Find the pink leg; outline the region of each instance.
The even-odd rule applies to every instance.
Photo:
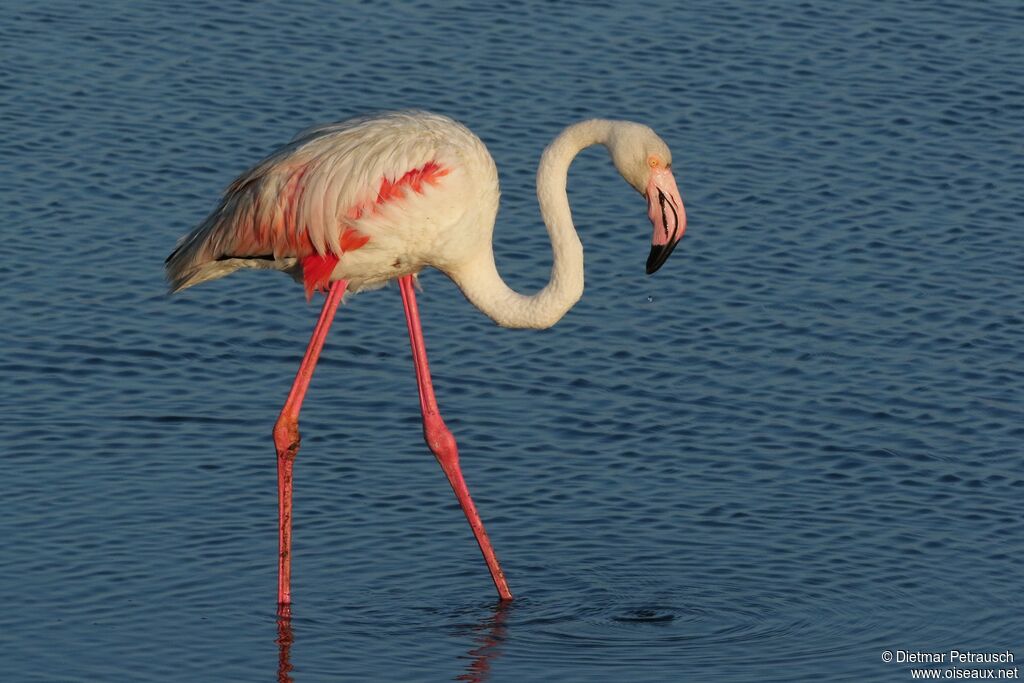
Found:
[[[400,278],[400,285],[406,314],[420,397],[425,439],[446,475],[467,518],[487,564],[501,600],[512,600],[512,595],[462,475],[459,464],[457,447],[454,437],[441,418],[433,390],[415,295],[413,275]]]
[[[291,602],[290,587],[292,500],[292,473],[293,463],[300,445],[298,422],[301,406],[330,326],[347,285],[347,281],[339,280],[332,283],[305,354],[290,392],[273,430],[273,436],[278,457],[279,521],[279,580],[278,603],[286,617]]]

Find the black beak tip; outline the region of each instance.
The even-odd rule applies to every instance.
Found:
[[[648,275],[652,274],[662,267],[678,243],[678,240],[664,245],[653,245],[646,264],[646,272]]]

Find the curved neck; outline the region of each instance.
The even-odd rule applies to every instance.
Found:
[[[497,272],[492,247],[451,275],[468,299],[500,326],[520,328],[547,328],[555,324],[581,297],[584,286],[583,248],[573,224],[566,190],[568,167],[580,150],[595,144],[607,144],[614,122],[603,120],[589,120],[568,127],[549,145],[543,154],[537,173],[537,194],[541,212],[552,244],[553,262],[550,281],[540,292],[531,296],[522,295],[509,288]]]

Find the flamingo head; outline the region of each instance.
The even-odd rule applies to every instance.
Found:
[[[672,170],[671,152],[665,142],[647,126],[628,122],[622,122],[615,126],[608,146],[614,164],[625,180],[640,193],[646,196],[649,217],[653,226],[652,247],[646,265],[646,273],[651,274],[658,270],[666,261],[685,232],[686,226],[686,214]]]

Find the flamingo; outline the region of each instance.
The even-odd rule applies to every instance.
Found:
[[[363,117],[309,129],[244,173],[228,187],[218,207],[200,225],[182,238],[165,262],[172,293],[247,268],[282,270],[304,285],[308,301],[318,291],[327,295],[294,382],[273,429],[278,471],[279,523],[278,604],[290,611],[293,464],[300,445],[298,417],[313,372],[335,313],[345,293],[373,289],[397,278],[403,300],[418,387],[425,441],[443,470],[467,518],[502,602],[513,597],[460,469],[456,440],[442,419],[432,385],[415,294],[416,274],[429,265],[454,281],[467,299],[500,326],[515,328],[546,328],[556,324],[581,297],[584,286],[583,249],[573,224],[566,191],[568,169],[575,156],[588,145],[604,145],[621,176],[645,197],[654,235],[645,271],[652,274],[665,262],[686,230],[685,210],[672,172],[670,148],[647,126],[627,121],[587,120],[567,127],[543,152],[537,175],[537,197],[552,246],[553,264],[549,284],[530,297],[509,288],[496,270],[491,239],[500,198],[497,167],[482,141],[465,126],[448,117],[416,110]]]

